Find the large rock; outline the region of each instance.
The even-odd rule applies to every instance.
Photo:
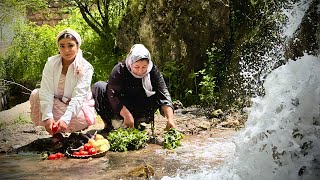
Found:
[[[208,58],[206,51],[214,46],[223,49],[228,42],[229,34],[229,16],[230,10],[228,5],[219,0],[171,0],[169,1],[158,0],[154,1],[146,1],[130,5],[130,10],[124,18],[117,35],[117,44],[120,48],[128,51],[131,46],[136,43],[143,43],[151,51],[153,59],[165,74],[165,78],[171,79],[167,82],[174,91],[183,90],[186,88],[192,89],[194,85],[194,80],[188,77],[191,73],[195,73],[204,67],[204,63]],[[180,73],[181,79],[178,78]]]

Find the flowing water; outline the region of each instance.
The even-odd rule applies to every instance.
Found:
[[[185,173],[181,176],[177,176],[173,178],[165,177],[162,179],[232,179],[236,180],[261,179],[265,180],[280,179],[278,180],[320,179],[320,75],[319,71],[320,67],[320,62],[319,57],[305,55],[304,57],[296,61],[290,61],[285,65],[275,70],[267,76],[264,86],[266,90],[265,96],[253,99],[254,103],[249,110],[249,116],[244,128],[235,137],[236,147],[235,154],[224,166],[217,170],[204,170],[202,173],[190,174]]]
[[[216,169],[205,169],[201,172],[193,173],[180,173],[173,177],[165,176],[163,180],[174,179],[204,179],[249,180],[253,179],[272,180],[320,180],[320,56],[305,55],[295,61],[290,60],[285,64],[274,70],[270,73],[266,71],[261,77],[265,78],[263,85],[265,95],[252,98],[252,105],[248,110],[248,118],[244,128],[234,137],[236,148],[234,156],[225,161],[224,165]],[[292,5],[292,9],[282,11],[288,17],[288,21],[283,29],[283,36],[287,38],[291,37],[300,23],[305,11],[308,7],[311,1],[302,1]],[[270,67],[278,60],[271,57]],[[273,50],[281,55],[281,50]],[[270,56],[265,58],[270,60]]]
[[[240,132],[228,131],[222,131],[209,138],[203,135],[186,137],[182,142],[183,146],[174,151],[164,150],[161,146],[150,144],[143,150],[120,153],[107,152],[106,157],[90,159],[67,159],[51,161],[39,159],[39,154],[22,154],[0,155],[0,179],[140,179],[127,176],[131,169],[149,164],[154,168],[156,173],[151,179],[214,179],[249,180],[253,179],[306,180],[320,179],[320,73],[320,62],[319,57],[306,55],[295,61],[288,60],[288,63],[270,72],[278,56],[283,54],[280,46],[275,46],[275,50],[271,53],[266,52],[265,60],[270,66],[263,66],[265,69],[260,77],[264,81],[263,85],[265,96],[252,98],[252,107],[248,108],[248,118],[244,128]],[[301,3],[295,4],[292,9],[283,11],[289,19],[283,30],[283,37],[291,37],[300,23],[303,15],[308,6],[310,1],[301,1]],[[244,74],[250,78],[250,71]],[[274,52],[279,54],[271,56]]]
[[[121,152],[108,152],[104,157],[89,159],[75,159],[65,158],[58,160],[41,160],[39,154],[29,153],[24,153],[4,155],[0,155],[0,179],[89,179],[146,179],[142,172],[140,177],[130,172],[140,168],[148,164],[154,169],[155,173],[150,179],[160,179],[165,176],[174,176],[178,173],[183,172],[200,172],[204,169],[211,169],[217,167],[223,163],[225,159],[234,154],[235,146],[232,140],[235,131],[231,129],[219,130],[215,129],[212,133],[212,137],[208,136],[206,131],[198,135],[186,136],[182,143],[182,147],[175,150],[167,150],[158,145],[150,144],[143,149],[137,151]]]

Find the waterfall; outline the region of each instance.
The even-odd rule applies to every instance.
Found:
[[[248,113],[248,118],[243,129],[234,137],[234,141],[236,148],[234,156],[227,160],[225,164],[215,170],[199,172],[194,174],[188,174],[178,175],[172,178],[168,177],[163,177],[163,179],[198,179],[253,180],[257,179],[266,180],[311,180],[320,179],[320,57],[304,54],[304,56],[297,59],[296,61],[290,60],[285,64],[267,73],[263,82],[264,95],[252,98],[252,106],[247,109]],[[291,38],[300,23],[304,13],[310,4],[310,1],[302,1],[292,5],[290,10],[282,10],[288,18],[282,34],[286,38]]]

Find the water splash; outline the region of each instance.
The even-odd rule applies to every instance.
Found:
[[[312,56],[306,55],[296,61],[290,61],[285,65],[278,68],[268,75],[264,84],[266,91],[265,97],[254,98],[252,107],[248,109],[249,113],[247,122],[245,123],[246,128],[241,130],[239,134],[235,136],[236,148],[235,156],[231,159],[219,170],[212,172],[205,172],[198,174],[190,174],[183,177],[176,177],[173,179],[229,179],[240,180],[261,179],[265,180],[278,179],[284,180],[288,179],[292,180],[307,179],[319,179],[320,175],[320,70],[320,58]],[[162,179],[170,179],[167,176]]]
[[[273,64],[277,59],[274,58],[283,55],[282,49],[276,46],[273,52],[266,52],[264,58],[269,66],[259,70],[262,76],[249,76],[252,72],[247,73],[248,77],[258,81],[263,82],[264,96],[258,96],[252,99],[252,106],[248,109],[248,118],[244,128],[235,137],[236,150],[234,156],[225,162],[228,162],[216,170],[206,171],[190,174],[182,174],[172,178],[164,176],[163,180],[172,179],[202,179],[249,180],[253,179],[272,180],[313,180],[320,179],[320,70],[320,56],[305,55],[295,61],[290,60],[284,65],[271,71]],[[301,1],[292,5],[290,10],[284,11],[288,18],[286,25],[283,29],[283,37],[288,38],[292,37],[310,4],[310,1]]]
[[[285,63],[287,61],[284,57],[284,52],[285,44],[289,39],[293,37],[294,33],[298,28],[301,22],[306,11],[309,7],[312,1],[310,0],[298,0],[298,2],[288,2],[285,8],[280,9],[280,12],[275,12],[271,15],[270,19],[279,19],[274,23],[276,24],[274,28],[279,30],[274,30],[272,37],[267,37],[263,39],[260,46],[258,50],[252,51],[244,52],[241,57],[239,64],[241,70],[240,74],[241,74],[244,80],[242,85],[245,89],[243,90],[250,96],[258,96],[264,94],[263,83],[267,75],[274,69]]]
[[[287,20],[284,27],[282,32],[283,36],[287,39],[292,37],[295,31],[301,23],[303,17],[310,4],[313,1],[307,0],[303,0],[301,1],[296,3],[291,6],[291,8],[282,9],[283,14],[287,17]]]

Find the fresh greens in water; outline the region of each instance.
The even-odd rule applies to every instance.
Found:
[[[175,149],[180,146],[181,146],[181,142],[180,142],[184,137],[184,135],[175,129],[173,128],[169,129],[164,135],[164,138],[163,147],[167,149]]]
[[[129,150],[137,150],[145,146],[149,138],[145,130],[141,131],[137,129],[133,128],[129,128],[125,129],[120,128],[111,132],[110,132],[107,138],[109,140],[110,144],[110,150],[119,152],[123,152]]]

